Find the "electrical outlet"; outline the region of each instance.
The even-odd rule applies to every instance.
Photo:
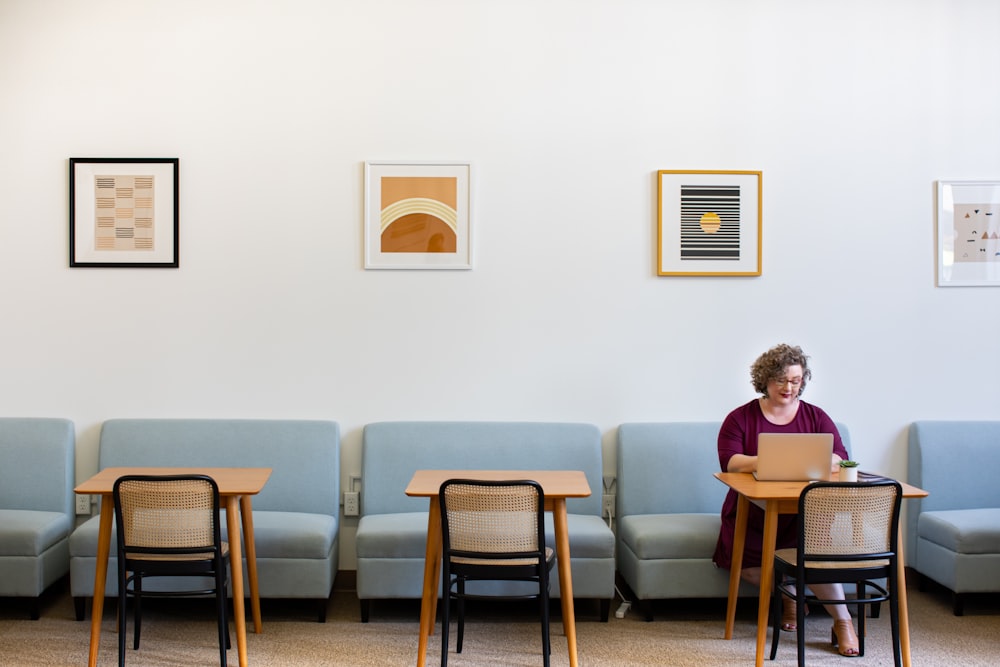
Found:
[[[78,494],[75,496],[76,508],[76,515],[87,515],[91,514],[91,498],[89,494]]]
[[[349,491],[344,493],[344,516],[359,516],[359,492],[355,491]]]
[[[615,509],[615,495],[611,494],[604,494],[603,497],[602,516],[605,518],[610,518],[613,516]]]

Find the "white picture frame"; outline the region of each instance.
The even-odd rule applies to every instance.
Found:
[[[365,165],[364,250],[364,269],[445,270],[471,270],[473,265],[472,224],[472,164],[465,161],[367,161]]]
[[[937,182],[937,287],[984,286],[1000,286],[1000,181],[974,180],[967,181],[943,180]]]

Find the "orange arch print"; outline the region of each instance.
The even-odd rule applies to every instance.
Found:
[[[456,177],[382,177],[381,182],[381,199],[380,203],[381,219],[381,251],[385,253],[404,252],[440,253],[457,253],[457,206],[458,186]]]

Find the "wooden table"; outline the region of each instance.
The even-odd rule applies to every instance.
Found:
[[[756,666],[762,667],[767,633],[778,519],[779,514],[797,514],[799,495],[808,482],[758,482],[751,473],[720,473],[713,475],[738,493],[738,500],[725,629],[725,639],[732,639],[736,607],[741,576],[742,562],[750,502],[765,510],[756,645]],[[900,641],[903,664],[907,667],[911,665],[903,550],[903,540],[899,540],[899,551],[897,555],[899,586],[893,594],[897,595],[899,606]],[[901,482],[904,498],[926,497],[928,492]]]
[[[74,489],[76,494],[102,495],[93,601],[89,661],[89,667],[97,666],[114,509],[113,485],[118,478],[125,475],[160,475],[199,474],[211,476],[219,486],[220,500],[225,505],[227,521],[227,537],[230,553],[233,605],[239,663],[240,667],[247,666],[246,633],[240,528],[240,515],[246,547],[246,558],[255,633],[262,632],[251,502],[251,497],[259,493],[271,474],[271,468],[141,467],[114,467],[104,469]]]
[[[553,516],[564,631],[567,641],[571,667],[578,666],[566,503],[566,498],[591,496],[591,490],[583,471],[498,470],[419,470],[414,475],[405,491],[408,496],[427,497],[430,501],[417,663],[418,667],[425,667],[427,643],[434,627],[441,569],[442,545],[440,511],[438,496],[441,484],[446,480],[456,478],[486,480],[533,480],[539,483],[545,496],[545,509],[551,511]]]

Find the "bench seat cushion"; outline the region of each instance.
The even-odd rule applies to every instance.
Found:
[[[639,558],[645,560],[703,558],[711,558],[714,552],[721,522],[718,514],[696,513],[680,513],[678,514],[651,514],[622,517],[618,524],[619,539]]]
[[[979,508],[973,509],[926,511],[921,513],[918,519],[918,531],[921,538],[957,553],[966,554],[1000,554],[1000,508]]]
[[[290,512],[254,511],[254,532],[257,558],[287,558],[320,559],[328,557],[336,539],[336,519],[327,515]],[[70,554],[77,557],[92,557],[96,555],[99,524],[99,517],[95,516],[84,523],[73,532],[70,541]],[[115,528],[112,532],[111,553],[116,553]],[[223,538],[225,539],[226,525],[224,515],[222,521]]]
[[[0,557],[17,556],[39,556],[55,544],[69,536],[72,524],[69,516],[62,513],[45,511],[0,509]]]
[[[428,517],[428,512],[413,512],[370,515],[362,517],[359,522],[356,547],[358,559],[403,558],[423,559],[425,555]],[[614,548],[614,536],[599,516],[568,514],[567,521],[571,554],[574,559],[597,558],[607,558]],[[554,548],[554,530],[551,515],[546,513],[546,542]]]

